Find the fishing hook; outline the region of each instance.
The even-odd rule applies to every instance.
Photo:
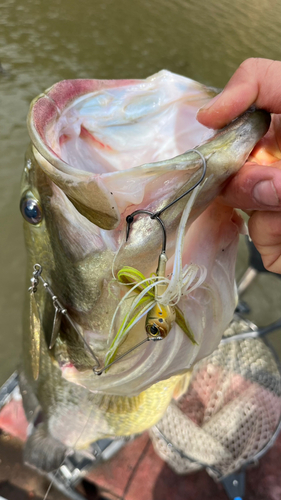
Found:
[[[157,220],[160,224],[163,231],[162,254],[166,252],[166,239],[167,241],[166,233],[166,229],[164,223],[161,218],[157,214],[147,210],[145,210],[139,209],[141,210],[137,210],[131,214],[126,217],[127,226],[126,231],[126,241],[128,240],[131,227],[132,224],[135,216],[141,214],[145,214],[149,215],[151,219],[153,219]]]
[[[196,188],[203,180],[206,174],[207,165],[206,160],[203,154],[199,150],[195,149],[190,149],[184,154],[191,152],[197,153],[200,157],[202,161],[203,170],[202,174],[200,178],[194,185],[181,195],[170,203],[160,210],[156,212],[152,212],[147,210],[137,210],[131,214],[126,217],[127,226],[126,231],[126,241],[128,241],[130,230],[135,216],[142,213],[149,215],[151,219],[156,219],[161,224],[164,234],[162,250],[165,254],[166,244],[166,231],[164,223],[160,217],[161,214],[180,200]]]

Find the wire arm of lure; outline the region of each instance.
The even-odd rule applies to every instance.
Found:
[[[56,335],[54,335],[54,329],[55,327],[57,314],[63,314],[76,332],[93,358],[97,364],[93,367],[93,372],[97,375],[101,375],[105,371],[111,366],[142,345],[148,341],[152,340],[155,341],[162,340],[162,337],[156,337],[152,338],[148,336],[146,338],[136,345],[118,357],[113,361],[107,365],[102,366],[99,360],[90,346],[86,341],[81,333],[69,315],[67,309],[63,307],[61,303],[55,295],[52,290],[48,283],[44,279],[42,275],[42,268],[40,264],[35,264],[33,267],[33,276],[31,279],[31,285],[28,289],[30,293],[36,293],[40,279],[44,287],[51,297],[52,299],[55,310],[55,315],[54,319],[52,336],[49,348],[52,348],[54,344],[56,339]],[[60,323],[59,321],[58,326],[59,330]]]
[[[121,355],[116,358],[115,360],[101,368],[97,367],[94,367],[93,370],[96,375],[100,375],[109,368],[109,367],[118,362],[123,358],[142,345],[148,341],[158,341],[163,340],[163,338],[159,336],[155,337],[151,337],[147,336],[146,338]]]
[[[206,174],[207,166],[206,160],[204,156],[199,150],[195,149],[191,149],[185,152],[188,153],[193,152],[199,155],[202,161],[203,170],[202,174],[200,178],[194,185],[181,195],[173,201],[160,210],[154,213],[154,215],[150,218],[159,218],[160,215],[165,211],[176,203],[196,188],[203,180]]]
[[[101,368],[99,367],[94,367],[93,370],[96,375],[100,375],[105,371],[111,366],[117,362],[137,348],[145,343],[149,340],[150,340],[148,337],[121,355],[113,361],[105,366]]]
[[[139,209],[141,210],[137,210],[131,214],[126,217],[127,226],[126,231],[126,241],[128,240],[130,232],[131,226],[134,221],[135,216],[142,214],[146,214],[150,216],[151,219],[154,219],[158,221],[163,231],[162,254],[163,253],[165,253],[166,249],[166,242],[167,238],[166,233],[166,229],[164,223],[158,215],[150,211]]]
[[[81,333],[69,315],[67,309],[63,307],[63,306],[58,299],[47,282],[46,282],[42,276],[42,268],[40,264],[35,264],[33,267],[34,271],[33,273],[33,277],[31,280],[31,286],[28,290],[32,293],[36,293],[39,281],[40,280],[44,287],[51,297],[53,302],[53,305],[55,309],[55,315],[53,325],[52,337],[50,342],[49,349],[53,347],[59,330],[60,324],[60,320],[56,321],[60,315],[64,315],[70,324],[76,332],[93,358],[97,364],[95,368],[99,369],[101,366],[100,362],[94,352]],[[57,332],[54,331],[56,328]]]

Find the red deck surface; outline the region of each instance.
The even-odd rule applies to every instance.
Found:
[[[222,486],[214,482],[204,470],[190,475],[178,476],[155,454],[147,432],[125,446],[118,454],[109,461],[100,465],[91,472],[87,479],[95,484],[103,495],[109,499],[138,500],[227,500],[227,496]],[[247,470],[246,491],[245,500],[281,500],[281,434],[274,446],[261,460],[258,466]],[[27,425],[20,401],[12,401],[0,412],[0,428],[6,432],[25,441]]]
[[[121,450],[117,456],[92,471],[88,478],[96,484],[109,499],[144,500],[227,500],[227,496],[221,484],[217,484],[203,471],[184,476],[177,475],[156,455],[147,434],[144,434]],[[262,458],[258,466],[247,471],[246,490],[245,500],[281,500],[281,435],[272,449]]]

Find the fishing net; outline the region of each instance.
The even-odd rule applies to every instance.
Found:
[[[244,340],[234,340],[225,344],[221,344],[215,352],[195,365],[188,391],[178,400],[171,403],[161,421],[151,429],[150,433],[155,450],[171,467],[177,474],[185,474],[205,467],[213,477],[220,478],[236,471],[262,453],[276,432],[281,418],[281,380],[278,361],[270,347],[260,338],[249,338]],[[240,318],[235,318],[225,332],[224,338],[239,334],[256,326]]]

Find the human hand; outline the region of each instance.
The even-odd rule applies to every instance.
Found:
[[[250,215],[249,224],[249,234],[262,257],[264,265],[267,270],[281,274],[281,85],[281,62],[264,59],[252,59],[245,60],[234,74],[223,91],[205,106],[198,111],[197,120],[204,125],[216,129],[222,127],[249,108],[253,103],[258,108],[264,109],[273,114],[270,128],[268,132],[256,146],[249,159],[236,175],[231,179],[222,192],[221,198],[224,204],[242,209]]]

